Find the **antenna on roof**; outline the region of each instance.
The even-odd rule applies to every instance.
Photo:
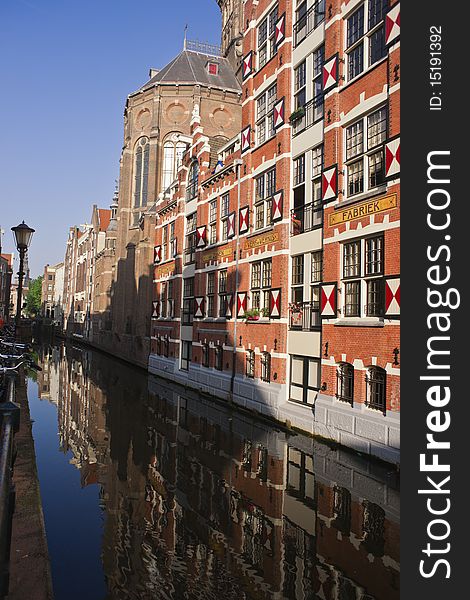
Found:
[[[184,44],[183,49],[186,50],[187,42],[187,34],[188,26],[186,23],[184,30]]]

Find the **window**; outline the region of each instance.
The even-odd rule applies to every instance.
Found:
[[[255,354],[254,350],[248,350],[246,354],[246,372],[245,370],[246,377],[250,378],[254,378],[255,374]]]
[[[271,355],[267,352],[263,352],[261,355],[261,379],[263,382],[270,383],[271,377]]]
[[[344,316],[349,317],[382,317],[384,310],[384,283],[383,278],[384,256],[384,236],[376,236],[343,244],[343,281],[345,295],[344,306]],[[365,306],[361,306],[361,297],[368,299]]]
[[[318,146],[312,150],[312,189],[312,196],[310,201],[308,189],[306,185],[305,171],[306,155],[301,155],[294,160],[294,207],[291,211],[291,234],[296,235],[316,229],[322,225],[323,217],[322,195],[321,188],[323,155],[322,146]]]
[[[299,45],[308,35],[324,21],[325,17],[325,0],[315,0],[312,6],[307,11],[307,3],[306,1],[299,3],[295,14],[296,21],[294,24],[294,42],[295,46]]]
[[[216,345],[215,348],[215,368],[220,371],[223,370],[223,349],[221,345]]]
[[[315,505],[315,486],[314,463],[313,456],[307,454],[292,447],[288,447],[287,476],[287,490],[290,495],[298,498],[303,502],[311,506]]]
[[[304,269],[304,255],[297,255],[292,258],[292,284],[291,297],[293,303],[298,304],[303,302]]]
[[[303,107],[306,103],[307,94],[306,83],[306,62],[305,60],[295,69],[294,84],[295,101],[294,104],[296,109]]]
[[[312,200],[318,207],[322,199],[322,195],[321,182],[323,166],[323,145],[320,145],[312,150]]]
[[[353,405],[354,372],[354,368],[352,364],[348,363],[340,363],[337,368],[337,385],[336,398],[341,401]]]
[[[189,201],[193,199],[197,196],[198,188],[198,184],[199,166],[197,160],[192,162],[190,167],[187,185],[186,192],[186,200]]]
[[[174,289],[174,284],[173,280],[169,280],[168,283],[167,293],[168,295],[168,317],[173,319],[174,315],[174,295],[173,297]]]
[[[161,296],[160,294],[161,301],[160,303],[161,307],[161,311],[160,315],[163,319],[167,317],[167,282],[162,282],[161,285]]]
[[[221,236],[222,241],[226,241],[228,238],[228,226],[229,206],[229,202],[230,198],[229,194],[224,194],[221,199],[221,211],[222,234],[222,238]]]
[[[272,197],[276,191],[276,170],[274,168],[255,178],[255,229],[258,230],[266,227],[271,224],[271,213]]]
[[[194,309],[194,277],[183,279],[183,302],[182,325],[191,325],[193,321]]]
[[[207,66],[208,72],[211,75],[218,75],[218,64],[214,62],[208,62]]]
[[[162,228],[162,236],[161,257],[161,261],[162,261],[166,260],[169,256],[168,255],[168,225],[164,225]]]
[[[304,404],[313,405],[319,389],[320,389],[321,369],[320,359],[301,356],[291,356],[291,365],[290,388],[289,399],[293,401],[300,402]]]
[[[228,317],[229,301],[229,294],[227,294],[227,271],[225,270],[219,272],[218,290],[219,292],[219,317]]]
[[[196,239],[197,213],[194,213],[186,217],[186,236],[185,259],[185,264],[189,264],[195,262],[196,243]]]
[[[272,259],[267,259],[265,260],[252,263],[251,276],[251,309],[257,309],[263,313],[269,313],[270,301],[270,292],[272,281]]]
[[[210,271],[207,275],[207,317],[214,317],[215,315],[215,273]]]
[[[277,97],[277,84],[274,84],[256,100],[256,139],[258,146],[275,135],[274,122],[274,107]]]
[[[386,55],[385,36],[385,28],[384,21],[388,5],[388,0],[368,0],[357,9],[347,20],[346,31],[347,65],[348,81],[361,74],[366,69],[374,64]]]
[[[135,154],[134,177],[134,208],[139,208],[147,206],[148,194],[149,155],[150,146],[147,138],[141,138],[138,143]],[[134,217],[134,224],[138,224],[138,217],[137,219],[137,223]]]
[[[313,52],[313,121],[314,123],[323,118],[323,86],[322,69],[324,62],[324,45],[323,45]],[[310,125],[308,121],[307,126]]]
[[[163,159],[162,182],[162,190],[166,191],[176,178],[177,171],[182,161],[182,157],[186,149],[186,144],[182,142],[166,141],[163,148]]]
[[[186,371],[189,370],[189,365],[191,361],[192,353],[192,342],[190,341],[182,341],[181,365],[181,369]]]
[[[367,369],[366,376],[366,406],[379,411],[386,413],[386,371],[379,367],[374,366]]]
[[[334,489],[333,506],[334,518],[332,522],[334,527],[345,535],[349,535],[351,526],[351,493],[346,488],[335,486]]]
[[[202,366],[205,367],[209,367],[209,344],[207,343],[203,343],[202,346]]]
[[[273,57],[276,52],[275,39],[275,26],[278,20],[278,6],[276,5],[273,9],[261,23],[258,28],[258,68],[260,69]]]
[[[294,186],[296,186],[305,183],[305,154],[303,154],[298,157],[294,159]]]
[[[347,193],[349,197],[376,188],[385,183],[384,154],[384,148],[387,132],[387,109],[383,107],[363,118],[357,122],[346,128],[346,154],[347,176]],[[366,130],[366,136],[363,135]]]
[[[169,226],[170,230],[170,243],[171,257],[174,257],[173,258],[177,256],[177,241],[175,233],[175,221],[172,221]]]
[[[209,203],[209,244],[215,244],[217,241],[217,199],[214,200]]]

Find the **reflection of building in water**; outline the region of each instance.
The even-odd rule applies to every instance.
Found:
[[[41,351],[40,359],[42,370],[37,372],[38,397],[41,399],[46,399],[57,405],[58,405],[61,391],[60,388],[60,349],[57,347],[44,347]]]
[[[61,363],[63,390],[59,403],[62,447],[72,451],[85,483],[101,483],[101,501],[106,516],[102,548],[103,566],[109,589],[109,598],[214,598],[223,594],[225,598],[332,600],[398,600],[399,494],[383,468],[355,455],[330,448],[311,439],[271,428],[247,415],[232,412],[195,393],[151,379],[149,393],[146,378],[127,366],[110,369],[108,358],[87,352],[71,351]]]

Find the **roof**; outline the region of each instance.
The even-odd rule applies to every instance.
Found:
[[[188,50],[183,50],[182,52],[148,81],[141,89],[142,90],[157,84],[197,84],[209,87],[214,87],[237,92],[241,92],[241,87],[229,62],[226,58],[221,57]],[[207,65],[208,62],[217,63],[219,67],[217,75],[213,75],[208,72]]]
[[[99,225],[99,230],[102,232],[106,232],[107,228],[108,228],[111,217],[111,210],[109,209],[98,209]]]
[[[11,253],[2,253],[0,256],[7,261],[8,265],[9,266],[11,267],[13,263],[13,256],[15,256]]]

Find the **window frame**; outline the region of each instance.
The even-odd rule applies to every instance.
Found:
[[[387,378],[387,373],[385,369],[376,365],[367,367],[365,376],[366,388],[366,396],[365,405],[369,408],[381,412],[385,415],[387,410],[386,406]]]
[[[277,2],[263,19],[262,19],[257,27],[256,38],[257,42],[258,72],[274,57],[277,52],[277,47],[275,43],[276,24],[279,17],[279,7]],[[266,28],[266,33],[262,33],[262,29]]]
[[[354,380],[355,370],[353,364],[346,362],[341,362],[337,364],[336,375],[336,391],[335,395],[337,400],[353,406],[354,402]]]
[[[264,91],[255,99],[256,121],[256,145],[259,146],[276,136],[276,131],[274,127],[274,107],[277,101],[277,81]],[[260,103],[264,107],[262,111],[260,111]]]
[[[276,167],[272,167],[254,178],[254,207],[255,217],[254,228],[256,232],[272,225],[272,200],[273,196],[276,192]]]

